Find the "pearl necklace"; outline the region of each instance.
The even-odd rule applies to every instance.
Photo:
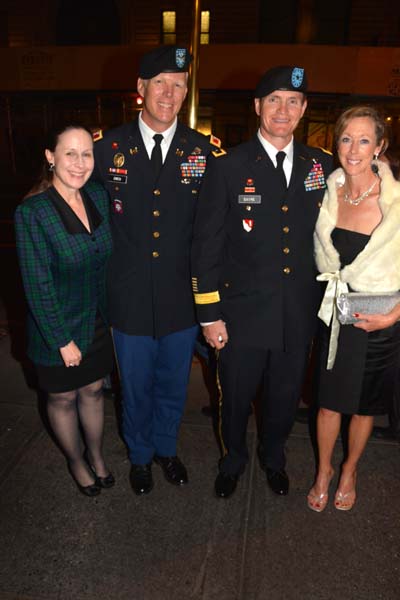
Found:
[[[369,196],[378,182],[378,178],[376,178],[372,185],[364,192],[361,195],[354,199],[351,198],[350,195],[345,192],[344,191],[344,196],[343,198],[345,202],[354,206],[358,206],[361,202]]]

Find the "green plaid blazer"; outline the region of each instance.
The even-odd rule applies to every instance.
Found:
[[[29,308],[28,317],[28,355],[34,363],[48,366],[63,365],[59,349],[73,340],[84,355],[94,336],[96,311],[99,311],[106,320],[105,270],[112,244],[109,226],[109,198],[105,189],[97,182],[88,182],[81,191],[91,228],[90,234],[75,214],[53,187],[24,201],[15,211],[16,242],[21,272]]]

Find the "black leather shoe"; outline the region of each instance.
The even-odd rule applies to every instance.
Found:
[[[177,456],[168,457],[164,457],[156,455],[154,458],[154,462],[161,466],[163,470],[166,480],[170,483],[177,485],[183,485],[188,483],[188,477],[186,469],[183,464]]]
[[[289,479],[284,469],[277,471],[267,468],[266,473],[267,481],[269,486],[274,493],[280,495],[287,495],[289,491]]]
[[[76,479],[72,471],[70,466],[68,466],[69,471],[79,490],[82,494],[89,497],[93,497],[99,495],[101,491],[101,487],[96,478],[94,483],[86,486],[82,486]]]
[[[130,482],[133,490],[137,495],[141,495],[150,493],[154,485],[153,481],[151,468],[151,464],[142,465],[132,464],[130,474]]]
[[[93,497],[99,495],[101,491],[101,486],[97,483],[97,479],[96,482],[93,484],[86,486],[81,486],[77,481],[76,483],[78,488],[81,493],[89,497]]]
[[[94,467],[89,458],[89,454],[86,449],[84,453],[84,458],[88,465],[96,480],[96,484],[102,488],[107,489],[113,487],[115,484],[115,479],[111,472],[107,476],[103,477],[98,476],[96,472]]]
[[[101,477],[96,475],[96,481],[102,488],[107,489],[112,488],[115,484],[115,479],[112,473],[110,473],[105,477]]]
[[[220,471],[215,481],[214,485],[216,496],[222,498],[228,498],[233,495],[236,489],[238,480],[238,476],[232,475],[227,474]]]

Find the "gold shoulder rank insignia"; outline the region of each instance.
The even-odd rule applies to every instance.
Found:
[[[212,134],[210,134],[210,144],[217,147],[217,148],[221,148],[221,144],[222,146],[221,140]]]
[[[227,154],[227,153],[228,152],[221,148],[217,149],[219,150],[212,151],[212,155],[215,157],[220,157]]]
[[[92,137],[94,142],[96,142],[102,139],[103,137],[103,131],[100,129],[92,133]]]
[[[327,154],[332,156],[333,155],[332,152],[322,147],[319,147],[320,150]]]

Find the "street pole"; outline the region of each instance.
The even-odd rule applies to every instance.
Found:
[[[193,60],[191,64],[190,72],[188,98],[188,123],[191,128],[196,129],[197,125],[198,109],[199,96],[198,85],[199,55],[201,24],[201,0],[193,0],[192,29],[191,33],[190,52],[193,56]]]

